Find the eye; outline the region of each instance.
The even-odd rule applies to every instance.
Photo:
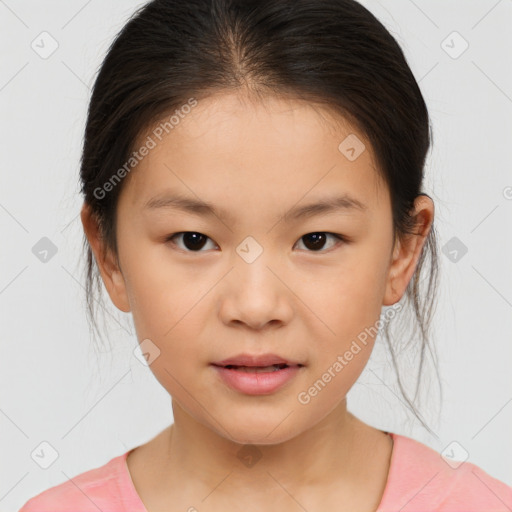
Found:
[[[299,242],[304,239],[305,241],[304,245],[313,252],[328,252],[321,250],[324,245],[327,238],[329,236],[333,237],[342,242],[346,242],[345,238],[341,235],[333,233],[323,232],[312,232],[314,233],[309,233],[303,236],[299,239]]]
[[[165,242],[169,242],[181,249],[185,250],[187,252],[205,252],[201,250],[206,244],[209,239],[206,235],[198,232],[187,232],[178,232],[166,237]],[[309,252],[328,252],[323,249],[326,241],[329,236],[341,242],[347,243],[347,240],[341,235],[325,232],[313,232],[305,235],[300,238],[299,241],[305,240],[304,244],[308,251]],[[182,236],[184,248],[174,241]],[[336,246],[336,244],[331,244],[331,248]],[[214,243],[214,248],[217,247]]]
[[[199,250],[205,246],[206,240],[211,240],[207,236],[201,233],[197,232],[186,232],[179,232],[168,236],[165,240],[166,242],[170,242],[174,245],[178,246],[174,239],[182,236],[185,247],[185,252],[205,252]]]

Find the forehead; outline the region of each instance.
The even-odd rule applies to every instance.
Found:
[[[179,116],[174,115],[174,123],[169,123],[170,116],[164,117],[139,138],[136,147],[142,147],[146,142],[151,148],[127,177],[123,192],[132,207],[140,209],[154,196],[171,189],[180,194],[233,206],[239,205],[246,209],[262,207],[263,201],[291,204],[312,198],[330,191],[349,194],[372,208],[388,193],[377,173],[372,148],[364,136],[345,119],[334,114],[325,107],[299,100],[276,97],[268,97],[258,100],[234,93],[222,93],[199,100],[195,106]]]

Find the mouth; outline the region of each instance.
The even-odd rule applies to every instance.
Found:
[[[267,366],[255,366],[235,365],[231,364],[225,365],[213,365],[218,366],[230,370],[235,370],[243,372],[252,373],[266,373],[278,371],[293,366],[302,367],[302,364],[293,365],[289,365],[285,363],[280,363]]]
[[[247,395],[267,395],[275,392],[281,388],[295,377],[305,365],[304,364],[284,359],[278,356],[269,354],[261,356],[242,355],[212,364],[213,367],[223,383],[234,390]]]
[[[257,355],[247,354],[243,353],[220,361],[212,362],[213,366],[218,366],[234,368],[270,368],[266,371],[272,371],[281,369],[287,366],[305,366],[298,361],[288,359],[278,355],[269,353]]]

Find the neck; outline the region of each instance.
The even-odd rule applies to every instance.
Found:
[[[194,420],[189,414],[173,401],[174,423],[166,432],[162,449],[165,457],[164,474],[168,485],[179,475],[179,481],[199,481],[207,489],[213,490],[229,474],[229,485],[222,486],[226,496],[236,496],[238,492],[245,496],[267,496],[272,503],[269,482],[270,475],[287,489],[317,488],[346,482],[349,489],[360,478],[362,437],[369,427],[360,421],[346,410],[346,399],[314,427],[285,442],[272,445],[245,445],[234,442]],[[275,484],[276,494],[282,495],[282,488]]]

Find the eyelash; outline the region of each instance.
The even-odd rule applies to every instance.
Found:
[[[338,239],[340,243],[346,244],[350,242],[342,235],[336,233],[317,231],[313,232],[307,233],[299,238],[298,242],[304,237],[308,235],[315,234],[325,234],[330,235]],[[212,240],[202,233],[198,232],[190,231],[185,231],[183,232],[177,232],[167,236],[164,241],[167,243],[170,243],[175,246],[177,245],[173,240],[176,236],[181,235],[188,233],[194,233],[205,236],[208,240]],[[340,244],[336,244],[336,245],[326,250],[317,250],[319,251],[306,250],[306,252],[317,253],[329,252],[335,248]],[[202,250],[194,251],[178,248],[185,252],[191,253],[195,253],[206,252]]]

